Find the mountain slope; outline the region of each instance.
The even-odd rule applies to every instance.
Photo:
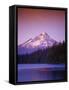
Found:
[[[35,39],[30,39],[28,40],[24,43],[18,46],[18,54],[22,54],[31,53],[37,50],[42,49],[53,46],[55,44],[57,44],[57,42],[53,39],[45,32],[42,33],[34,38]]]

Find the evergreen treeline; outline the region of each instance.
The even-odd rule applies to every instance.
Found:
[[[18,55],[18,63],[21,64],[27,64],[38,63],[42,63],[40,64],[45,63],[50,63],[51,64],[56,63],[54,64],[61,63],[65,63],[65,52],[66,54],[65,49],[66,51],[65,47],[65,43],[63,42],[64,43],[60,43],[57,45],[51,46],[53,47],[48,47],[47,49],[39,50],[30,54],[22,55]]]

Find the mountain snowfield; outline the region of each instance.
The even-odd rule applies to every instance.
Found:
[[[53,39],[45,32],[42,33],[34,38],[34,39],[31,38],[24,43],[18,46],[18,54],[24,54],[28,53],[28,54],[38,50],[41,49],[42,49],[53,46],[53,45],[59,43]]]

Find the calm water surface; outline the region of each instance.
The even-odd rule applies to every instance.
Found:
[[[48,80],[63,80],[64,78],[65,69],[65,65],[63,64],[18,64],[18,80],[16,81],[21,82],[31,81],[35,81]]]

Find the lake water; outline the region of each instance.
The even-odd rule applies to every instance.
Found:
[[[65,64],[18,64],[18,78],[17,82],[21,82],[34,81],[48,80],[64,80],[65,75],[64,77],[65,69]]]

